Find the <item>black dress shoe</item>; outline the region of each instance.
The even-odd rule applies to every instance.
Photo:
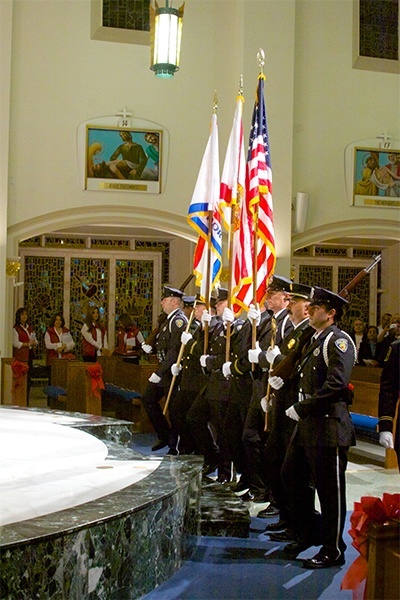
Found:
[[[298,540],[296,540],[291,543],[286,545],[283,549],[283,553],[290,556],[295,557],[299,554],[307,549],[313,545],[313,544],[309,542],[305,542]]]
[[[236,494],[239,495],[248,491],[250,486],[244,481],[239,481],[239,482],[231,486],[232,491]]]
[[[283,542],[291,542],[295,541],[294,535],[287,530],[284,530],[280,532],[273,532],[269,534],[269,536],[270,540],[274,541]]]
[[[202,472],[203,475],[209,475],[215,471],[217,471],[216,470],[218,466],[217,464],[207,464],[207,463],[203,465]]]
[[[265,532],[276,532],[285,530],[287,528],[287,524],[284,520],[279,520],[278,522],[267,525],[265,529]]]
[[[258,518],[268,518],[273,517],[279,515],[279,511],[276,507],[271,504],[268,507],[260,511],[257,515]]]
[[[153,445],[151,449],[152,451],[156,451],[160,450],[164,448],[168,445],[168,442],[163,440],[159,440],[156,444]]]
[[[332,567],[341,566],[345,564],[345,559],[343,555],[341,555],[337,558],[333,558],[325,554],[317,553],[315,556],[309,559],[303,560],[303,567],[309,569],[327,568]]]
[[[177,456],[179,453],[177,449],[175,448],[169,448],[169,452],[168,450],[167,455]]]

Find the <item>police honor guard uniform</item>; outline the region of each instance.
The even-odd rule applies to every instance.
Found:
[[[187,319],[181,308],[175,308],[167,317],[160,329],[155,343],[157,356],[159,362],[158,367],[155,373],[161,380],[157,383],[149,383],[144,393],[142,400],[143,405],[155,430],[159,438],[159,442],[153,447],[153,451],[169,445],[172,453],[176,453],[176,445],[177,441],[174,437],[167,420],[163,413],[159,403],[162,398],[168,395],[169,388],[172,380],[171,367],[177,360],[181,343],[181,335],[187,324]],[[163,298],[170,297],[182,298],[183,292],[174,288],[164,287]],[[173,395],[170,402],[173,403]]]
[[[355,445],[355,434],[348,408],[348,389],[351,373],[356,360],[356,349],[349,335],[338,328],[335,324],[331,324],[312,338],[301,359],[298,369],[299,376],[298,399],[293,406],[299,418],[296,432],[293,442],[296,447],[293,455],[297,460],[297,465],[291,468],[291,477],[285,477],[285,468],[282,472],[286,493],[291,502],[292,519],[304,522],[304,530],[310,534],[315,526],[315,515],[307,513],[296,491],[296,474],[301,490],[305,480],[311,479],[317,491],[321,507],[321,525],[322,547],[316,556],[303,562],[306,568],[320,568],[344,564],[344,553],[346,546],[342,538],[346,514],[345,473],[347,462],[347,453],[349,446]],[[310,308],[313,304],[325,306],[326,310],[336,309],[336,318],[340,318],[343,307],[347,302],[336,294],[315,286]],[[311,545],[316,541],[310,538],[302,540],[305,548]]]

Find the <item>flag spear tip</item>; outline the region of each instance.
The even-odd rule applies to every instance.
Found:
[[[217,92],[215,89],[214,93],[213,108],[213,112],[215,113],[217,112],[218,104],[218,99]]]
[[[239,96],[243,96],[243,76],[241,73],[240,77],[238,90],[238,94]]]
[[[261,48],[259,48],[259,50],[257,54],[257,58],[260,71],[260,74],[263,74],[263,70],[265,63],[265,54],[263,49]]]

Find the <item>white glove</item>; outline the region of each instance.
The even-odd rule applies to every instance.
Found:
[[[260,402],[261,407],[265,414],[266,413],[268,412],[268,406],[266,397],[263,397]]]
[[[203,326],[206,323],[210,323],[212,318],[211,314],[206,310],[204,310],[201,316],[201,322]]]
[[[152,346],[144,343],[143,342],[142,347],[143,351],[148,354],[150,354],[152,351]]]
[[[171,366],[171,374],[176,377],[177,377],[182,369],[182,366],[175,363]]]
[[[282,378],[278,376],[270,376],[268,380],[268,381],[270,385],[274,390],[278,390],[282,388],[284,386],[284,382]]]
[[[285,412],[286,416],[296,421],[299,421],[300,419],[300,418],[293,405],[292,406],[288,408]]]
[[[247,315],[248,318],[252,324],[255,323],[257,327],[258,326],[260,322],[261,318],[261,312],[259,308],[258,308],[253,304],[251,304]]]
[[[210,355],[201,355],[200,358],[200,363],[201,367],[205,368],[206,367],[206,363],[207,357]]]
[[[262,351],[259,345],[259,342],[257,341],[254,349],[249,349],[248,352],[248,358],[251,363],[258,363],[259,361],[259,356]]]
[[[188,341],[192,339],[192,334],[186,332],[182,332],[181,337],[181,343],[186,345]]]
[[[157,384],[161,381],[161,377],[160,377],[155,373],[153,373],[149,378],[149,382],[156,384]]]
[[[231,374],[231,368],[230,368],[232,363],[231,362],[227,362],[222,365],[222,372],[225,377],[229,377]]]
[[[223,309],[222,319],[225,324],[227,323],[231,323],[233,322],[235,318],[234,313],[230,308],[226,307]]]
[[[394,444],[393,435],[391,432],[387,431],[384,431],[379,433],[379,444],[386,448],[390,448],[394,449]]]
[[[280,350],[278,346],[274,346],[274,348],[270,347],[268,349],[266,353],[266,356],[268,363],[272,365],[273,364],[276,357],[276,356],[280,354]]]

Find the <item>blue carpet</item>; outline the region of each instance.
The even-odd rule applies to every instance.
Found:
[[[301,561],[287,559],[282,552],[282,545],[270,541],[263,533],[267,521],[252,517],[252,531],[248,539],[237,538],[199,537],[196,549],[191,559],[185,563],[179,571],[153,591],[143,597],[143,600],[248,600],[303,600],[351,600],[352,592],[340,590],[341,581],[348,567],[359,554],[350,546],[351,540],[346,532],[345,542],[349,545],[346,554],[346,564],[342,567],[317,570],[307,570],[301,567]],[[311,548],[299,555],[304,558],[315,554],[318,548]],[[349,521],[347,521],[345,531],[349,530]]]
[[[180,570],[169,579],[147,595],[143,596],[141,600],[318,600],[352,600],[352,591],[340,591],[340,585],[344,574],[349,566],[358,555],[357,551],[351,546],[351,540],[348,534],[350,513],[348,511],[345,529],[345,541],[347,545],[346,564],[342,567],[317,570],[307,570],[302,568],[301,561],[287,559],[282,552],[283,545],[271,541],[263,532],[267,523],[271,523],[277,520],[252,518],[250,538],[199,537],[196,541],[196,548],[190,560],[186,561]],[[135,435],[131,447],[143,453],[158,456],[165,454],[165,450],[152,454],[150,447],[156,438],[150,434],[145,435]],[[299,556],[303,558],[312,556],[318,551],[314,546]]]

